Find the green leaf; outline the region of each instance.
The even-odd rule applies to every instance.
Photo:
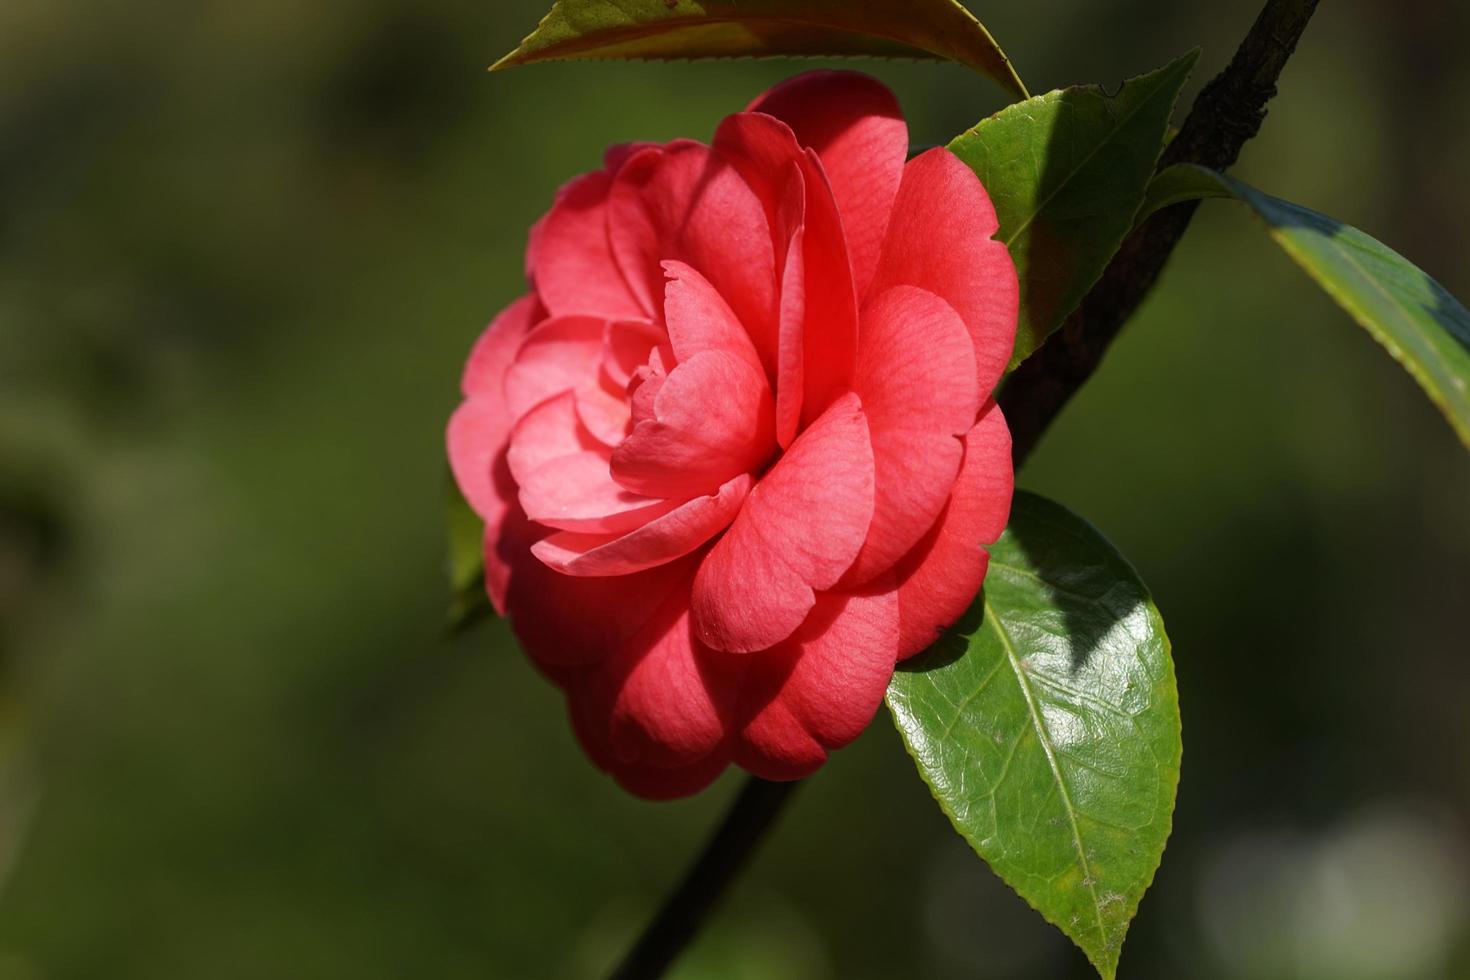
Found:
[[[447,481],[447,546],[448,572],[452,593],[448,617],[451,631],[463,630],[493,611],[484,587],[484,524],[461,494],[452,476]]]
[[[552,60],[807,56],[865,56],[948,59],[964,64],[992,80],[1019,99],[1029,94],[1004,53],[977,19],[956,0],[558,0],[534,32],[491,69]]]
[[[1015,497],[1010,526],[993,548],[982,599],[937,645],[896,672],[887,693],[887,704],[918,768],[953,825],[999,876],[1078,944],[1104,978],[1114,977],[1125,932],[1154,876],[1169,834],[1180,767],[1181,728],[1170,646],[1157,610],[1134,570],[1091,525],[1055,503],[1021,492]]]
[[[1209,198],[1229,198],[1233,195],[1226,185],[1216,178],[1216,173],[1205,168],[1186,164],[1177,164],[1167,168],[1154,176],[1148,188],[1143,205],[1139,208],[1134,224],[1136,228],[1160,209],[1177,204]]]
[[[1074,311],[1130,231],[1165,142],[1174,105],[1199,53],[1195,51],[1154,72],[1129,80],[1112,96],[1096,85],[1054,91],[1008,107],[952,141],[948,146],[977,173],[996,206],[1000,227],[997,237],[1007,245],[1016,264],[1021,290],[1020,317],[1011,367],[1022,362]]]
[[[1176,165],[1160,173],[1150,189],[1143,216],[1163,206],[1201,198],[1230,197],[1247,204],[1265,225],[1269,234],[1311,278],[1408,371],[1449,421],[1463,442],[1470,447],[1470,311],[1430,276],[1387,246],[1357,229],[1319,213],[1268,195],[1228,176],[1194,165]]]

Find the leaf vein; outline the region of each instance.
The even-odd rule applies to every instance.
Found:
[[[1083,882],[1091,897],[1100,937],[1106,943],[1110,937],[1103,919],[1102,909],[1078,823],[1076,811],[1062,773],[1044,720],[1030,683],[1017,655],[1014,644],[987,600],[984,609],[986,622],[990,624],[1001,644],[1026,702],[1038,739],[1051,771],[1064,810],[1069,821],[1083,876]]]

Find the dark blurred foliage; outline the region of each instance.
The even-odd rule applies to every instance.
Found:
[[[732,776],[696,801],[654,806],[626,798],[575,750],[558,699],[518,654],[500,622],[444,640],[442,435],[463,357],[482,323],[518,293],[524,232],[565,177],[594,166],[607,143],[710,133],[718,118],[804,63],[555,65],[490,76],[481,70],[532,26],[549,0],[194,3],[9,0],[0,9],[0,638],[5,687],[0,718],[0,978],[594,977],[625,944],[676,876],[738,783]],[[1470,977],[1470,642],[1470,459],[1409,378],[1276,250],[1240,208],[1208,204],[1158,292],[1021,477],[1103,527],[1151,582],[1175,642],[1187,747],[1175,836],[1122,959],[1125,977],[1402,979]],[[811,783],[678,975],[689,978],[1085,977],[1081,956],[997,883],[948,828],[883,717]],[[1239,174],[1263,188],[1365,227],[1470,297],[1470,136],[1465,4],[1339,0],[1323,5]],[[1253,1],[976,4],[1034,89],[1134,75],[1202,43],[1201,79],[1222,67],[1256,12]],[[1000,106],[999,93],[954,66],[868,63],[901,94],[917,144],[937,144]]]

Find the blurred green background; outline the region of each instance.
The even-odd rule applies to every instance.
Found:
[[[7,0],[0,7],[0,890],[0,978],[587,978],[602,972],[650,914],[739,784],[732,775],[695,801],[650,806],[623,795],[577,752],[558,701],[496,622],[444,641],[442,434],[464,354],[486,319],[518,293],[525,231],[566,177],[595,166],[606,143],[710,134],[718,119],[805,63],[552,65],[489,76],[482,69],[532,27],[549,0],[256,0],[253,4]],[[1122,958],[1124,977],[1397,980],[1470,977],[1470,458],[1409,378],[1290,264],[1240,207],[1207,203],[1166,280],[1020,479],[1090,517],[1130,556],[1157,594],[1177,655],[1187,743],[1175,835]],[[1086,977],[1083,958],[1001,886],[948,828],[883,716],[803,790],[732,899],[676,972],[682,978]],[[1240,176],[1370,231],[1470,297],[1469,7],[1440,0],[1334,0],[1321,7]],[[1124,78],[1202,44],[1199,83],[1222,67],[1256,12],[1255,0],[977,3],[1033,89]],[[901,95],[917,145],[941,142],[1000,106],[999,92],[953,65],[866,63]]]

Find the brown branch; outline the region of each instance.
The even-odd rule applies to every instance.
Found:
[[[1129,237],[1075,313],[1009,380],[999,398],[1011,430],[1015,465],[1019,468],[1068,401],[1092,375],[1115,337],[1148,295],[1193,217],[1198,202],[1188,202],[1160,210]],[[1163,152],[1158,169],[1177,163],[1195,163],[1223,171],[1235,162],[1243,145],[1259,131],[1278,78],[1318,4],[1318,0],[1269,0],[1225,70],[1202,89],[1178,135]]]
[[[1108,346],[1150,290],[1193,215],[1195,204],[1186,203],[1161,210],[1130,236],[1071,319],[1011,377],[1000,399],[1013,434],[1015,463],[1019,467],[1069,399],[1094,372]],[[1159,168],[1187,161],[1223,170],[1234,163],[1243,144],[1258,132],[1279,76],[1319,0],[1269,0],[1228,67],[1202,90],[1177,137],[1164,152]],[[686,877],[615,972],[611,980],[655,980],[678,957],[759,844],[798,783],[772,783],[752,777]]]

